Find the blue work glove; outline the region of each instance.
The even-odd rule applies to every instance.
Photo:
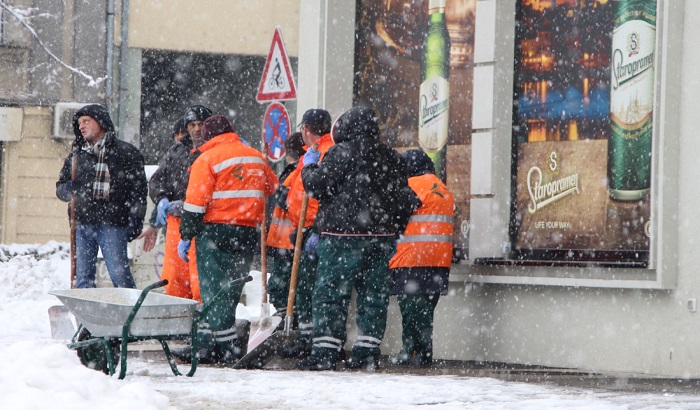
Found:
[[[157,205],[157,210],[156,225],[159,227],[165,226],[167,218],[167,212],[170,201],[166,198],[162,198]]]
[[[178,251],[178,254],[181,259],[186,262],[189,262],[189,259],[187,255],[191,245],[191,241],[180,240],[177,247]]]
[[[310,256],[316,256],[316,252],[318,245],[319,239],[319,235],[315,233],[312,233],[310,237],[307,240],[305,245],[305,249],[306,253]]]
[[[172,215],[176,217],[181,217],[183,207],[184,203],[182,200],[172,201],[167,206],[166,213],[170,215]]]
[[[303,165],[306,166],[312,164],[316,164],[319,162],[321,154],[319,150],[314,151],[312,146],[306,152],[303,157]]]

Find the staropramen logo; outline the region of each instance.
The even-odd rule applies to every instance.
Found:
[[[578,173],[554,180],[545,180],[542,170],[539,167],[535,166],[528,171],[527,178],[527,186],[531,202],[528,206],[529,213],[533,214],[546,206],[556,202],[571,194],[580,192],[579,187],[579,177]],[[558,168],[557,153],[553,151],[548,158],[550,159],[549,170],[554,171]]]
[[[650,69],[653,69],[655,56],[654,49],[647,47],[648,53],[639,55],[645,51],[642,41],[642,37],[636,32],[630,32],[626,37],[625,51],[620,48],[616,48],[613,53],[612,71],[614,80],[613,90],[633,80]]]

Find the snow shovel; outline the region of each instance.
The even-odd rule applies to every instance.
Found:
[[[248,352],[253,350],[267,339],[273,333],[279,328],[283,318],[276,316],[270,316],[270,305],[268,301],[267,274],[267,254],[266,250],[267,222],[267,212],[263,212],[263,220],[261,224],[261,270],[262,292],[262,299],[260,319],[258,326],[254,334],[249,337],[248,342]],[[266,210],[266,204],[264,209]]]
[[[68,309],[63,305],[55,305],[48,308],[48,313],[51,326],[51,334],[53,339],[70,339],[75,335],[76,331]],[[70,252],[71,272],[70,283],[71,289],[75,287],[76,275],[76,238],[75,195],[72,194],[70,204]],[[71,180],[75,181],[77,172],[77,158],[78,152],[77,148],[73,152],[71,167]]]
[[[247,354],[232,367],[235,368],[261,368],[274,357],[285,344],[299,338],[299,331],[292,331],[294,305],[295,301],[297,280],[303,235],[303,229],[298,228],[295,243],[295,248],[291,273],[286,315],[284,319],[284,329],[280,329],[282,317],[274,316],[273,319],[278,319],[273,332],[259,342],[255,347],[251,347],[251,342],[249,344],[249,349]],[[305,225],[308,202],[308,195],[304,195],[301,206],[300,217],[300,226]],[[254,335],[251,340],[255,339]]]

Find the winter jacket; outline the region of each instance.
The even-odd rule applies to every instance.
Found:
[[[255,227],[261,222],[264,210],[264,198],[274,193],[278,186],[278,179],[260,152],[243,144],[237,134],[229,132],[215,136],[198,148],[202,153],[192,165],[180,229],[183,240],[190,240],[200,232],[202,224],[226,224]]]
[[[408,183],[421,201],[422,205],[411,215],[407,226],[397,244],[397,251],[390,261],[390,268],[409,267],[450,267],[452,258],[452,238],[453,232],[454,198],[443,182],[433,174],[426,174],[409,178]]]
[[[68,155],[60,172],[56,187],[56,195],[61,201],[68,202],[72,199],[67,183],[71,180],[73,156],[77,156],[77,166],[76,179],[78,186],[76,194],[76,220],[78,224],[99,224],[104,223],[129,228],[129,241],[133,240],[141,233],[146,210],[147,181],[145,176],[143,156],[136,147],[113,136],[113,127],[108,126],[111,137],[105,136],[106,161],[110,175],[109,199],[92,199],[92,183],[95,179],[95,165],[98,157],[88,146],[87,142],[80,137],[76,138],[75,149]]]
[[[159,163],[158,168],[149,181],[149,196],[154,203],[158,204],[161,199],[166,198],[170,201],[184,200],[186,193],[189,176],[189,169],[194,160],[202,153],[198,150],[194,150],[194,148],[191,137],[187,135],[179,142],[171,146]]]
[[[307,165],[302,170],[302,176],[305,189],[310,196],[319,200],[319,210],[314,229],[328,234],[353,235],[381,235],[396,234],[402,232],[410,215],[420,203],[408,186],[406,168],[403,160],[396,151],[379,141],[379,129],[375,112],[363,107],[355,107],[340,116],[336,122],[333,132],[334,146],[329,149],[324,158],[318,165]]]
[[[289,189],[287,200],[287,208],[291,219],[295,227],[300,225],[301,206],[305,193],[304,187],[302,182],[301,171],[303,167],[303,154],[298,163],[297,168],[284,183]],[[318,201],[313,198],[309,198],[307,206],[307,210],[304,228],[313,225],[318,209]],[[321,153],[320,160],[322,160],[326,153],[334,144],[333,140],[329,134],[325,134],[319,138],[316,144],[317,150]]]

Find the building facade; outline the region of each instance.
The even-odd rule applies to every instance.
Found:
[[[322,0],[272,2],[174,0],[166,2],[140,0],[94,1],[94,8],[75,7],[73,2],[4,0],[18,7],[44,7],[62,18],[43,23],[49,49],[98,78],[108,76],[114,83],[96,86],[47,62],[45,51],[26,31],[5,22],[0,71],[0,113],[2,136],[2,241],[22,243],[69,239],[64,205],[53,198],[53,183],[69,145],[53,136],[54,111],[58,102],[104,102],[119,120],[121,137],[144,147],[144,123],[150,121],[141,92],[159,81],[144,82],[144,71],[161,61],[186,66],[192,62],[181,54],[221,56],[222,68],[248,66],[252,72],[264,62],[275,25],[281,26],[289,54],[294,58],[298,97],[289,110],[294,116],[311,107],[326,107],[334,118],[354,104],[368,104],[379,110],[384,138],[399,150],[423,145],[417,134],[421,105],[423,39],[431,13],[444,13],[449,37],[449,98],[445,108],[448,133],[444,138],[446,177],[458,203],[454,241],[457,249],[448,296],[442,298],[436,311],[435,356],[443,359],[476,360],[686,378],[700,378],[700,322],[696,305],[700,292],[693,251],[700,225],[695,209],[700,193],[694,177],[700,170],[694,155],[700,144],[694,133],[694,97],[700,89],[693,67],[700,54],[693,46],[700,3],[680,0],[637,1],[623,0],[447,0],[441,8],[440,1]],[[383,349],[387,354],[400,349],[400,316],[394,303]],[[245,100],[251,111],[236,107],[227,112],[258,141],[247,121],[265,109]],[[227,83],[216,83],[186,97],[197,104],[214,89],[230,87]],[[78,33],[78,17],[97,20],[94,32]],[[234,105],[226,100],[231,93],[214,102],[218,111]],[[628,148],[633,149],[632,162],[619,162]],[[176,92],[169,106],[185,105]],[[63,35],[65,25],[76,35]]]

